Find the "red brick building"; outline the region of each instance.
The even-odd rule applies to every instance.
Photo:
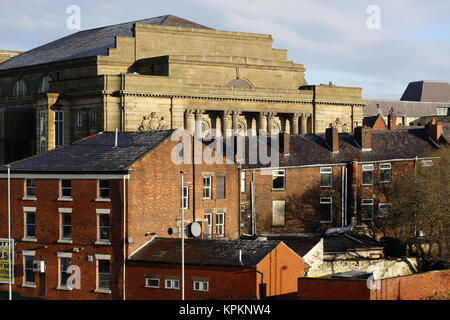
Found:
[[[432,122],[425,128],[381,130],[375,131],[367,127],[357,127],[354,134],[340,133],[334,128],[328,128],[325,135],[284,135],[280,148],[279,166],[274,167],[270,165],[243,163],[240,175],[242,233],[254,235],[286,234],[322,232],[331,227],[348,227],[353,221],[363,229],[377,218],[382,218],[390,206],[385,196],[390,185],[405,174],[413,174],[414,170],[433,165],[438,159],[432,154],[439,149],[439,144],[447,144],[441,122]]]
[[[252,299],[258,299],[266,297],[278,297],[293,294],[297,289],[297,277],[303,277],[307,266],[301,258],[281,241],[237,240],[226,241],[189,239],[185,241],[185,299],[190,300],[215,299],[225,300]],[[130,256],[127,266],[128,299],[152,299],[177,300],[181,299],[182,278],[181,274],[181,243],[180,239],[154,238]]]
[[[14,292],[22,296],[50,299],[122,299],[127,297],[128,288],[123,286],[126,267],[124,263],[126,257],[149,239],[151,234],[168,236],[168,228],[180,229],[180,202],[185,208],[185,223],[200,221],[210,237],[220,239],[234,239],[239,237],[238,182],[237,170],[233,165],[177,164],[172,161],[172,154],[179,141],[171,141],[172,130],[156,132],[136,133],[119,133],[116,141],[114,133],[105,132],[38,156],[25,159],[11,164],[11,234],[15,241]],[[8,187],[7,170],[5,166],[0,169],[0,237],[7,238]],[[79,267],[81,288],[68,289],[66,269],[71,265]],[[33,261],[44,261],[45,272],[33,273]],[[180,170],[187,171],[184,175],[183,202],[181,195]],[[0,291],[7,291],[9,286],[1,284]],[[189,157],[189,152],[177,153],[181,157]],[[181,233],[177,232],[171,236],[178,239]]]

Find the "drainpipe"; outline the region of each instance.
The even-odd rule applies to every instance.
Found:
[[[345,166],[341,167],[341,227],[343,227],[345,226],[344,219],[344,209],[345,205],[344,198],[344,192],[345,187],[344,182],[344,178]]]
[[[126,179],[129,179],[129,175],[124,175],[123,178],[123,300],[126,300],[126,241],[127,239],[126,234],[126,197],[127,199],[126,190]]]
[[[348,203],[347,197],[348,189],[348,183],[347,179],[348,173],[348,168],[346,167],[344,167],[344,180],[345,178],[344,185],[345,183],[344,192],[344,225],[345,227],[348,223],[347,215]]]
[[[11,285],[12,279],[11,280],[12,275],[12,271],[11,258],[12,258],[11,251],[11,190],[10,192],[11,186],[10,184],[11,180],[11,170],[10,165],[7,165],[8,169],[8,258],[9,286],[8,284],[9,290],[9,300],[12,300],[12,283]]]
[[[254,182],[254,171],[252,171],[251,190],[251,220],[251,234],[254,235],[256,234],[255,221],[255,201]]]
[[[356,218],[357,214],[357,190],[356,186],[357,182],[357,164],[358,160],[357,158],[353,158],[351,162],[351,179],[352,179],[351,183],[352,195],[353,199],[352,204],[353,206],[352,219]]]
[[[238,192],[238,209],[237,207],[238,213],[238,238],[240,238],[241,232],[241,199],[240,195],[241,191],[241,184],[240,186],[241,180],[240,182],[241,176],[241,169],[242,165],[240,163],[238,166],[237,187],[238,186],[237,190]]]

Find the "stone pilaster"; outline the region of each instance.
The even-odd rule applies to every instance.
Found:
[[[302,114],[301,119],[301,121],[300,134],[305,135],[303,134],[307,134],[307,114]]]
[[[293,113],[291,117],[291,125],[292,123],[291,130],[291,134],[298,135],[299,133],[299,122],[300,114],[298,113]]]
[[[225,110],[223,113],[222,130],[223,136],[230,136],[232,133],[233,125],[233,121],[232,116],[233,118],[233,112],[229,110]]]
[[[185,112],[185,129],[192,134],[194,134],[195,126],[195,110],[191,109],[187,109]]]
[[[266,112],[261,112],[259,113],[258,122],[258,130],[257,134],[261,134],[266,135],[267,133],[267,126],[268,126],[267,122],[267,117],[268,113]]]

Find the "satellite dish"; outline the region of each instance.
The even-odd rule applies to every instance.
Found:
[[[190,233],[191,233],[193,237],[199,237],[201,234],[201,224],[198,222],[196,221],[192,223],[189,226]]]

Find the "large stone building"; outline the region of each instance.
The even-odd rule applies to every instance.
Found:
[[[231,129],[254,133],[264,130],[288,131],[294,134],[322,132],[333,122],[342,131],[352,131],[355,126],[362,123],[364,102],[361,97],[361,88],[340,87],[333,85],[308,85],[304,78],[305,66],[288,60],[286,49],[273,49],[270,35],[215,30],[171,15],[158,17],[88,30],[78,32],[18,55],[0,64],[0,164],[63,145],[99,131],[128,131],[185,128],[193,132],[197,122],[205,133],[214,127],[221,132]],[[24,150],[17,150],[19,143]]]

